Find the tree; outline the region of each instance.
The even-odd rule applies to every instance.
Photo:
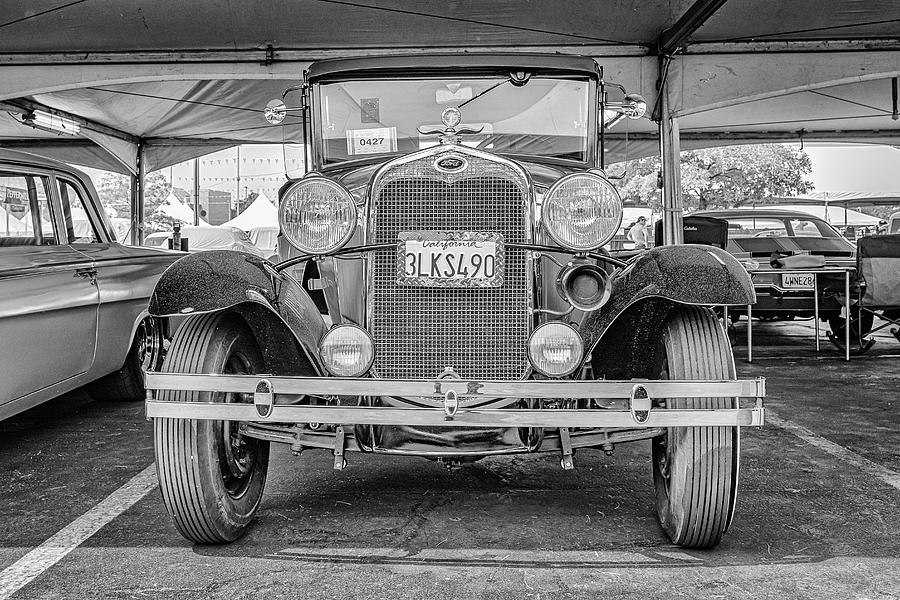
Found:
[[[107,172],[100,180],[97,186],[97,191],[102,204],[109,213],[115,212],[114,216],[127,217],[131,214],[131,186],[129,177],[117,173]],[[155,171],[148,174],[145,178],[145,218],[150,216],[155,209],[164,201],[171,189],[170,185],[161,171]]]
[[[804,177],[811,172],[811,161],[804,151],[791,146],[776,144],[723,147],[681,152],[681,184],[685,209],[733,208],[749,203],[771,203],[773,197],[795,196],[810,191],[814,185]],[[626,177],[619,190],[624,200],[658,209],[661,207],[661,194],[658,186],[660,163],[658,157],[650,157],[629,162]]]

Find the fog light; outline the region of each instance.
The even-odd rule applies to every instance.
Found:
[[[562,377],[575,371],[581,364],[583,356],[583,343],[581,337],[573,327],[561,322],[549,322],[538,327],[532,334],[529,340],[528,347],[529,358],[536,370],[549,377]]]
[[[343,377],[358,377],[366,373],[370,368],[374,358],[374,346],[371,338],[366,331],[355,325],[338,325],[329,330],[323,337],[319,345],[320,356],[326,369],[334,376]]]
[[[589,311],[599,309],[609,300],[612,288],[607,275],[603,269],[596,265],[588,263],[570,263],[561,271],[557,281],[557,289],[560,295],[578,310]]]

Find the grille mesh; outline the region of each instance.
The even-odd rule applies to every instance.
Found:
[[[507,248],[504,282],[501,287],[476,289],[436,288],[401,286],[397,284],[397,254],[395,249],[376,252],[373,263],[371,324],[376,347],[375,372],[381,378],[429,378],[438,376],[446,366],[452,366],[461,377],[477,379],[521,379],[527,371],[526,345],[529,329],[528,299],[531,293],[524,250]],[[374,219],[370,237],[376,243],[396,242],[400,231],[477,231],[502,233],[506,242],[528,242],[525,197],[526,183],[514,169],[503,164],[468,156],[469,167],[462,176],[438,172],[432,165],[433,158],[425,158],[401,165],[386,174],[373,192]]]

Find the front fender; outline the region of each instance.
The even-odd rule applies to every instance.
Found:
[[[154,316],[179,316],[203,314],[237,308],[248,303],[264,307],[286,325],[314,365],[319,365],[317,346],[326,329],[326,325],[312,299],[299,283],[284,272],[278,272],[268,260],[242,252],[227,250],[216,250],[190,254],[173,263],[161,276],[151,296],[149,311]]]
[[[608,303],[601,309],[587,316],[582,325],[582,334],[589,348],[595,345],[614,321],[636,303],[644,299],[655,298],[680,304],[709,306],[746,305],[756,303],[755,289],[744,267],[729,253],[716,247],[701,245],[675,245],[657,247],[632,258],[626,267],[614,274],[612,295]]]

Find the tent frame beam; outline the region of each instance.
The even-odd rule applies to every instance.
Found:
[[[676,22],[673,26],[662,32],[657,43],[657,53],[663,56],[671,56],[688,43],[692,35],[712,16],[724,5],[727,0],[696,0]]]
[[[191,51],[98,52],[78,53],[54,52],[28,53],[0,53],[0,67],[14,66],[67,65],[189,64],[230,63],[251,63],[263,70],[266,57],[266,49]],[[724,54],[784,53],[792,54],[872,51],[876,50],[891,51],[900,50],[900,38],[884,39],[853,39],[818,41],[752,41],[730,42],[693,42],[682,50],[685,55]],[[482,46],[466,47],[464,52],[528,52],[576,54],[601,57],[639,57],[650,56],[656,53],[650,45],[547,45],[525,46]],[[410,47],[406,48],[306,49],[275,49],[274,63],[307,63],[318,60],[351,56],[412,55],[430,51],[463,52],[457,48],[439,48]]]
[[[700,131],[680,130],[680,140],[685,141],[748,141],[755,142],[778,141],[789,141],[800,142],[799,131]],[[876,140],[893,140],[900,139],[900,132],[893,130],[824,130],[814,131],[804,130],[803,137],[804,142],[819,141],[838,141],[843,140],[858,141],[864,138]],[[635,132],[627,134],[629,141],[636,142],[657,140],[660,134],[647,132]],[[608,141],[624,140],[626,135],[619,133],[605,135]]]

